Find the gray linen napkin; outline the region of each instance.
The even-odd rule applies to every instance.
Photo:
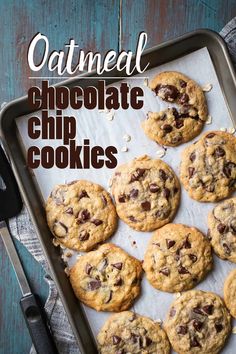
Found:
[[[60,354],[76,354],[80,353],[73,334],[64,309],[53,281],[49,274],[49,269],[41,248],[33,226],[29,217],[27,210],[24,208],[21,214],[17,217],[11,219],[9,223],[12,234],[17,239],[25,246],[38,262],[42,265],[46,272],[45,280],[49,286],[49,295],[45,305],[45,308],[50,324]],[[236,17],[223,28],[220,34],[225,40],[227,44],[233,61],[236,67]],[[34,354],[36,352],[32,346],[30,354]]]

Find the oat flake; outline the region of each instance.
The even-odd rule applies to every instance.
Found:
[[[206,124],[211,124],[212,122],[212,116],[210,115],[208,115],[206,122]]]
[[[205,84],[202,88],[203,91],[207,92],[211,91],[211,90],[213,86],[212,84],[208,83],[209,84]]]

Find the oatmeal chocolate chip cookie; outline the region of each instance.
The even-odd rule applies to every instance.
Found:
[[[224,285],[224,299],[225,303],[231,314],[235,319],[236,317],[236,269],[233,269],[229,274],[226,279]]]
[[[191,290],[182,294],[178,299],[173,302],[164,325],[166,331],[172,346],[175,351],[180,354],[190,354],[194,353],[215,354],[219,352],[224,345],[225,341],[231,330],[230,316],[223,302],[220,297],[213,293],[195,290]]]
[[[164,331],[159,324],[148,318],[129,311],[122,312],[112,315],[105,323],[98,335],[98,349],[101,354],[123,354],[127,353],[134,354],[142,353],[149,354],[170,354],[170,344]]]
[[[208,237],[216,254],[222,259],[226,259],[232,262],[236,263],[236,198],[235,197],[226,200],[215,206],[213,210],[209,213],[208,218]]]
[[[179,72],[162,72],[155,77],[151,82],[149,86],[162,100],[178,104],[178,109],[174,107],[157,113],[153,112],[148,114],[146,119],[142,125],[145,132],[150,139],[154,140],[160,144],[170,146],[176,146],[182,143],[189,141],[198,135],[202,129],[208,114],[207,105],[203,91],[197,83]]]
[[[209,241],[196,228],[190,227],[180,224],[168,224],[155,231],[150,241],[144,258],[143,269],[145,270],[147,278],[151,285],[160,290],[170,292],[177,292],[190,289],[203,279],[203,278],[212,267],[212,260],[211,247]]]
[[[79,251],[87,251],[91,249],[99,243],[104,241],[112,235],[116,229],[117,225],[117,217],[115,209],[110,196],[101,186],[85,180],[79,180],[68,184],[60,185],[55,187],[47,201],[46,206],[47,221],[51,231],[61,244],[69,248]]]
[[[140,284],[142,272],[142,267],[141,262],[128,254],[120,248],[112,244],[104,244],[94,251],[92,251],[80,257],[70,271],[70,280],[76,296],[85,304],[99,311],[122,311],[128,309],[132,304],[134,300],[140,293]]]
[[[118,214],[121,219],[135,230],[146,231],[150,231],[162,226],[172,220],[179,204],[180,194],[180,186],[177,177],[171,168],[164,162],[160,160],[153,160],[146,156],[142,156],[127,164],[121,165],[116,171],[112,180],[112,191],[116,204],[116,209]]]
[[[236,138],[229,133],[218,131],[206,132],[197,142],[187,147],[183,152],[180,170],[180,179],[183,185],[189,194],[190,197],[198,201],[205,202],[213,202],[218,201],[230,195],[236,189]]]

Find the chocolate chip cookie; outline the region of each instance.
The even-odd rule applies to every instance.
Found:
[[[162,226],[172,220],[178,207],[180,198],[180,186],[177,177],[171,168],[164,162],[160,160],[153,160],[146,156],[142,156],[128,163],[120,166],[116,171],[112,180],[112,191],[116,204],[116,209],[118,214],[121,219],[135,230],[146,231],[150,231]]]
[[[177,292],[190,289],[203,279],[203,278],[212,267],[212,257],[210,244],[206,238],[196,228],[190,227],[180,224],[168,224],[155,231],[149,243],[144,259],[143,267],[146,273],[147,278],[151,285],[160,290],[170,292]]]
[[[159,324],[148,318],[129,311],[122,312],[112,315],[105,323],[99,333],[97,338],[98,342],[98,349],[101,354],[123,354],[127,353],[134,354],[142,353],[149,354],[170,354],[170,344],[164,331]]]
[[[224,297],[225,303],[231,314],[235,319],[236,317],[236,269],[233,269],[229,274],[226,279],[224,285]]]
[[[175,351],[182,354],[189,353],[215,354],[219,352],[224,345],[225,341],[231,330],[230,316],[221,298],[213,293],[193,290],[184,293],[176,300],[173,302],[164,325],[166,331],[172,346]]]
[[[132,304],[134,300],[140,293],[140,284],[142,272],[142,267],[141,262],[128,254],[120,248],[112,244],[104,244],[94,251],[92,251],[80,257],[70,271],[70,280],[76,296],[85,304],[99,311],[122,311],[128,309]]]
[[[230,195],[236,188],[236,138],[229,133],[218,131],[204,133],[200,140],[189,146],[183,151],[180,172],[180,180],[187,191],[190,197],[198,201],[205,202],[213,202],[218,201]]]
[[[204,94],[201,88],[197,83],[186,76],[178,72],[162,72],[155,77],[150,83],[149,87],[155,92],[158,97],[165,101],[178,104],[178,108],[172,107],[160,112],[152,112],[147,115],[147,119],[142,124],[143,128],[145,132],[150,139],[154,140],[160,144],[170,146],[176,146],[185,142],[189,141],[198,135],[202,129],[207,117],[208,113],[206,101]]]
[[[50,229],[53,234],[58,240],[62,244],[67,247],[79,251],[87,251],[91,249],[99,243],[106,240],[115,232],[117,225],[117,215],[110,196],[101,186],[85,180],[79,180],[68,184],[60,185],[55,187],[47,201],[46,206],[47,221]]]
[[[226,259],[232,262],[236,263],[236,198],[235,197],[226,200],[215,206],[213,210],[209,213],[208,218],[208,237],[216,254],[222,259]]]

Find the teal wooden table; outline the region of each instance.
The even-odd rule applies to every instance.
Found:
[[[84,50],[102,51],[103,53],[112,48],[116,50],[128,49],[135,50],[137,35],[142,31],[148,32],[148,47],[152,46],[197,28],[208,28],[219,31],[232,17],[236,16],[236,0],[135,0],[79,0],[75,1],[25,0],[0,0],[0,12],[1,16],[0,27],[0,76],[1,80],[0,91],[0,103],[9,101],[25,94],[30,86],[38,83],[27,78],[30,74],[26,54],[29,41],[38,31],[48,36],[52,48],[59,50],[70,38],[74,38]],[[0,354],[23,354],[28,353],[31,346],[31,341],[18,305],[21,294],[13,271],[1,241],[0,242]],[[33,290],[40,294],[43,301],[46,299],[48,290],[43,279],[44,272],[23,246],[16,242],[21,257]],[[50,74],[44,71],[43,75],[47,76]]]

